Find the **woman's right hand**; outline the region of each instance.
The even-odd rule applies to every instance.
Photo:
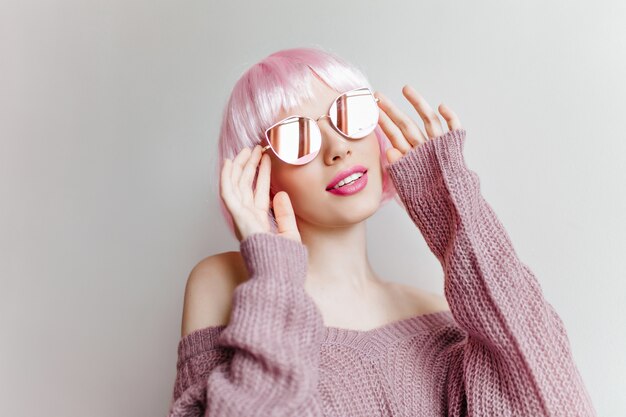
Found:
[[[270,155],[261,153],[262,147],[257,144],[252,151],[247,147],[241,150],[232,161],[228,158],[224,159],[220,182],[220,195],[233,219],[237,237],[241,242],[253,233],[272,233],[268,216],[269,208],[269,194],[271,163]],[[280,191],[273,197],[273,208],[278,230],[276,234],[301,243],[301,239],[293,209],[289,196],[285,191]],[[255,189],[253,194],[252,186],[259,160],[260,165]]]

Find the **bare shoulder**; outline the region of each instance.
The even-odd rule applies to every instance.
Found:
[[[233,294],[236,287],[246,279],[247,273],[239,251],[228,251],[209,256],[203,259],[194,266],[188,277],[185,289],[181,329],[181,338],[196,330],[211,326],[225,325],[229,322]]]
[[[433,313],[443,311],[450,311],[449,305],[445,296],[441,295],[415,287],[414,286],[401,283],[393,283],[394,290],[395,290],[400,298],[418,309],[413,313],[416,315]]]

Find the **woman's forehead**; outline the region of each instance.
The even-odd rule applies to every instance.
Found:
[[[279,115],[279,119],[285,118],[291,115],[297,115],[309,117],[315,120],[316,119],[327,112],[334,101],[340,93],[327,85],[316,77],[312,77],[311,82],[311,89],[313,93],[313,98],[304,100],[301,104],[286,111],[282,108]]]

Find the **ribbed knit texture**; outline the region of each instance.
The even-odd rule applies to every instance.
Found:
[[[466,130],[457,128],[415,147],[387,168],[408,214],[443,267],[445,296],[451,309],[408,318],[368,331],[325,327],[319,310],[304,289],[308,253],[305,245],[270,233],[253,234],[239,244],[250,278],[235,289],[230,324],[197,329],[179,341],[177,370],[169,416],[248,416],[473,416],[597,416],[572,356],[568,336],[562,321],[545,297],[532,271],[518,257],[503,226],[481,194],[478,176],[465,165],[463,152]]]

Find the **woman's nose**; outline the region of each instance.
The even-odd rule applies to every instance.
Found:
[[[351,153],[351,149],[352,145],[349,139],[340,134],[332,125],[330,119],[326,118],[319,121],[318,122],[322,137],[321,144],[321,152],[323,153],[324,159],[327,164],[332,164],[338,158],[344,158]]]

